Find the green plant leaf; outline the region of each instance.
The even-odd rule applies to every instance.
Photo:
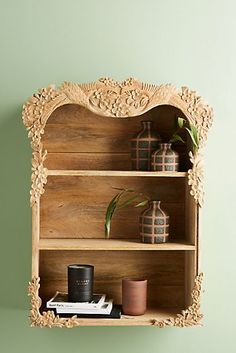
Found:
[[[178,120],[178,124],[179,128],[183,128],[185,123],[185,119],[180,117],[179,116],[177,122]]]
[[[111,201],[108,206],[107,209],[105,217],[105,236],[108,238],[110,234],[110,227],[112,216],[115,210],[116,206],[116,200],[117,194]]]
[[[190,131],[190,129],[186,127],[187,132],[188,130],[189,136],[190,136],[193,143],[196,148],[198,146],[196,141],[195,138],[194,134],[193,133],[191,129]]]
[[[174,143],[178,141],[183,142],[181,143],[185,143],[185,142],[180,135],[176,134],[174,134],[171,139],[170,142],[170,143]]]
[[[149,200],[145,200],[141,202],[134,206],[136,208],[146,206],[144,205],[148,204]]]
[[[118,202],[122,195],[126,192],[125,189],[122,189],[122,191],[114,196],[114,197],[110,202],[107,208],[106,214],[105,217],[105,235],[108,239],[109,238],[110,232],[110,226],[112,217],[116,209],[117,205]]]
[[[127,192],[134,192],[134,190],[132,189],[128,189],[122,188],[112,187],[113,189],[122,191]]]
[[[195,140],[197,147],[199,145],[198,132],[196,127],[194,126],[196,125],[191,124],[190,127]]]
[[[138,198],[139,198],[139,195],[136,195],[128,199],[121,204],[117,207],[118,209],[128,206],[128,205],[132,204],[132,202]]]

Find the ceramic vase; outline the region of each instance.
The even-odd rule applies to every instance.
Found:
[[[161,145],[160,143],[160,148],[156,151],[152,153],[151,162],[151,169],[155,171],[178,171],[179,167],[179,154],[175,151],[171,149],[171,144],[169,143],[162,143]]]
[[[159,144],[161,140],[159,134],[153,130],[153,121],[141,121],[142,127],[140,132],[134,136],[131,140],[131,154],[132,170],[140,170],[147,171],[151,170],[151,156],[153,152],[157,149]]]
[[[144,243],[153,243],[151,244],[159,243],[163,243],[168,241],[169,235],[169,216],[167,212],[160,208],[161,201],[150,201],[148,209],[144,210],[141,215],[139,221],[141,241]]]

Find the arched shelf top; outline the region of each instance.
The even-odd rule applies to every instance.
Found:
[[[46,153],[41,140],[45,126],[52,113],[58,108],[64,105],[73,104],[77,104],[100,116],[119,118],[136,117],[143,114],[156,107],[163,105],[170,105],[182,111],[189,123],[195,126],[197,130],[199,142],[199,148],[196,156],[190,156],[190,159],[193,164],[193,169],[189,171],[194,171],[194,167],[198,165],[199,172],[200,152],[207,139],[208,131],[212,124],[213,116],[212,108],[195,92],[186,87],[182,87],[179,91],[171,84],[155,85],[143,83],[133,78],[128,78],[122,82],[118,82],[110,78],[101,78],[96,82],[85,84],[76,84],[68,82],[63,83],[57,90],[53,84],[40,90],[30,98],[23,107],[23,122],[28,131],[28,135],[31,139],[31,146],[33,150],[33,162],[32,189],[36,188],[37,194],[33,196],[33,201],[38,199],[43,192],[43,186],[46,182],[46,171],[44,171],[43,163],[46,157]],[[194,178],[193,184],[200,184],[201,175],[195,173],[190,178]],[[40,173],[42,174],[41,178],[42,192],[36,186]],[[193,191],[197,202],[201,203],[200,199],[202,196],[197,194],[197,191]],[[41,165],[41,170],[36,170]]]
[[[183,86],[179,92],[172,84],[167,84],[159,86],[143,83],[133,78],[130,78],[120,83],[109,78],[102,78],[96,82],[85,84],[77,84],[66,82],[57,90],[53,84],[40,90],[27,101],[23,108],[23,122],[28,130],[33,130],[36,124],[38,129],[43,128],[53,111],[59,107],[66,104],[78,104],[101,116],[120,118],[132,117],[140,115],[160,105],[171,105],[181,110],[191,124],[195,124],[199,132],[200,142],[205,143],[208,131],[212,123],[213,114],[212,109],[196,92]],[[29,136],[33,137],[34,131]]]

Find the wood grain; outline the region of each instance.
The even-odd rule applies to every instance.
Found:
[[[183,240],[181,240],[178,242],[169,242],[165,243],[155,244],[142,243],[139,238],[135,239],[67,239],[69,238],[63,239],[47,239],[40,239],[39,244],[39,248],[42,250],[88,250],[92,250],[96,249],[96,251],[101,250],[113,250],[111,251],[119,250],[134,251],[132,250],[153,251],[161,251],[170,250],[174,251],[179,250],[186,250],[191,251],[196,249],[195,245],[190,244]]]
[[[80,325],[85,326],[149,326],[153,324],[153,319],[160,320],[164,320],[174,316],[180,313],[183,308],[163,308],[157,307],[159,308],[148,308],[145,314],[140,316],[132,316],[122,315],[121,319],[95,319],[81,318],[79,319]]]
[[[118,192],[113,188],[128,188],[136,190],[146,194],[152,199],[162,200],[162,207],[170,214],[170,239],[185,239],[185,223],[184,218],[185,208],[184,204],[185,182],[183,178],[174,178],[170,180],[165,178],[116,177],[101,177],[49,176],[44,195],[41,198],[41,221],[40,226],[41,238],[104,238],[104,222],[106,209],[111,199]],[[139,234],[138,221],[141,210],[133,207],[119,210],[114,216],[112,223],[111,237],[118,238],[137,238]]]
[[[111,176],[125,176],[138,177],[136,176],[145,177],[153,177],[158,178],[162,177],[175,178],[177,177],[186,178],[187,174],[187,172],[180,172],[170,171],[172,172],[164,171],[131,171],[123,170],[125,171],[109,170],[48,170],[46,175],[55,176],[106,176],[104,177]]]
[[[141,129],[141,120],[152,120],[154,123],[154,128],[161,133],[163,141],[168,141],[173,133],[175,120],[179,116],[183,116],[182,112],[176,108],[171,106],[159,106],[140,116],[124,119],[99,116],[78,105],[65,105],[55,110],[48,120],[42,140],[45,148],[48,152],[46,163],[47,168],[52,169],[66,169],[70,165],[70,169],[94,169],[129,170],[131,165],[130,156],[130,139]],[[180,153],[180,170],[187,170],[188,159],[185,145],[181,144],[175,144],[174,148]]]
[[[87,152],[81,153],[82,152],[66,153],[62,152],[60,153],[48,153],[46,158],[45,165],[48,169],[55,169],[60,170],[64,169],[85,170],[95,169],[96,170],[124,170],[126,171],[131,169],[130,153],[104,153],[91,153]]]

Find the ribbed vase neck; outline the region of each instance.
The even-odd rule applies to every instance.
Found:
[[[161,201],[157,201],[153,200],[155,201],[151,200],[153,201],[149,201],[149,206],[152,208],[159,208],[161,203]]]
[[[160,146],[160,148],[166,150],[171,148],[171,143],[161,143]]]
[[[141,123],[144,129],[145,128],[149,128],[150,129],[152,127],[153,123],[153,121],[141,121]]]

